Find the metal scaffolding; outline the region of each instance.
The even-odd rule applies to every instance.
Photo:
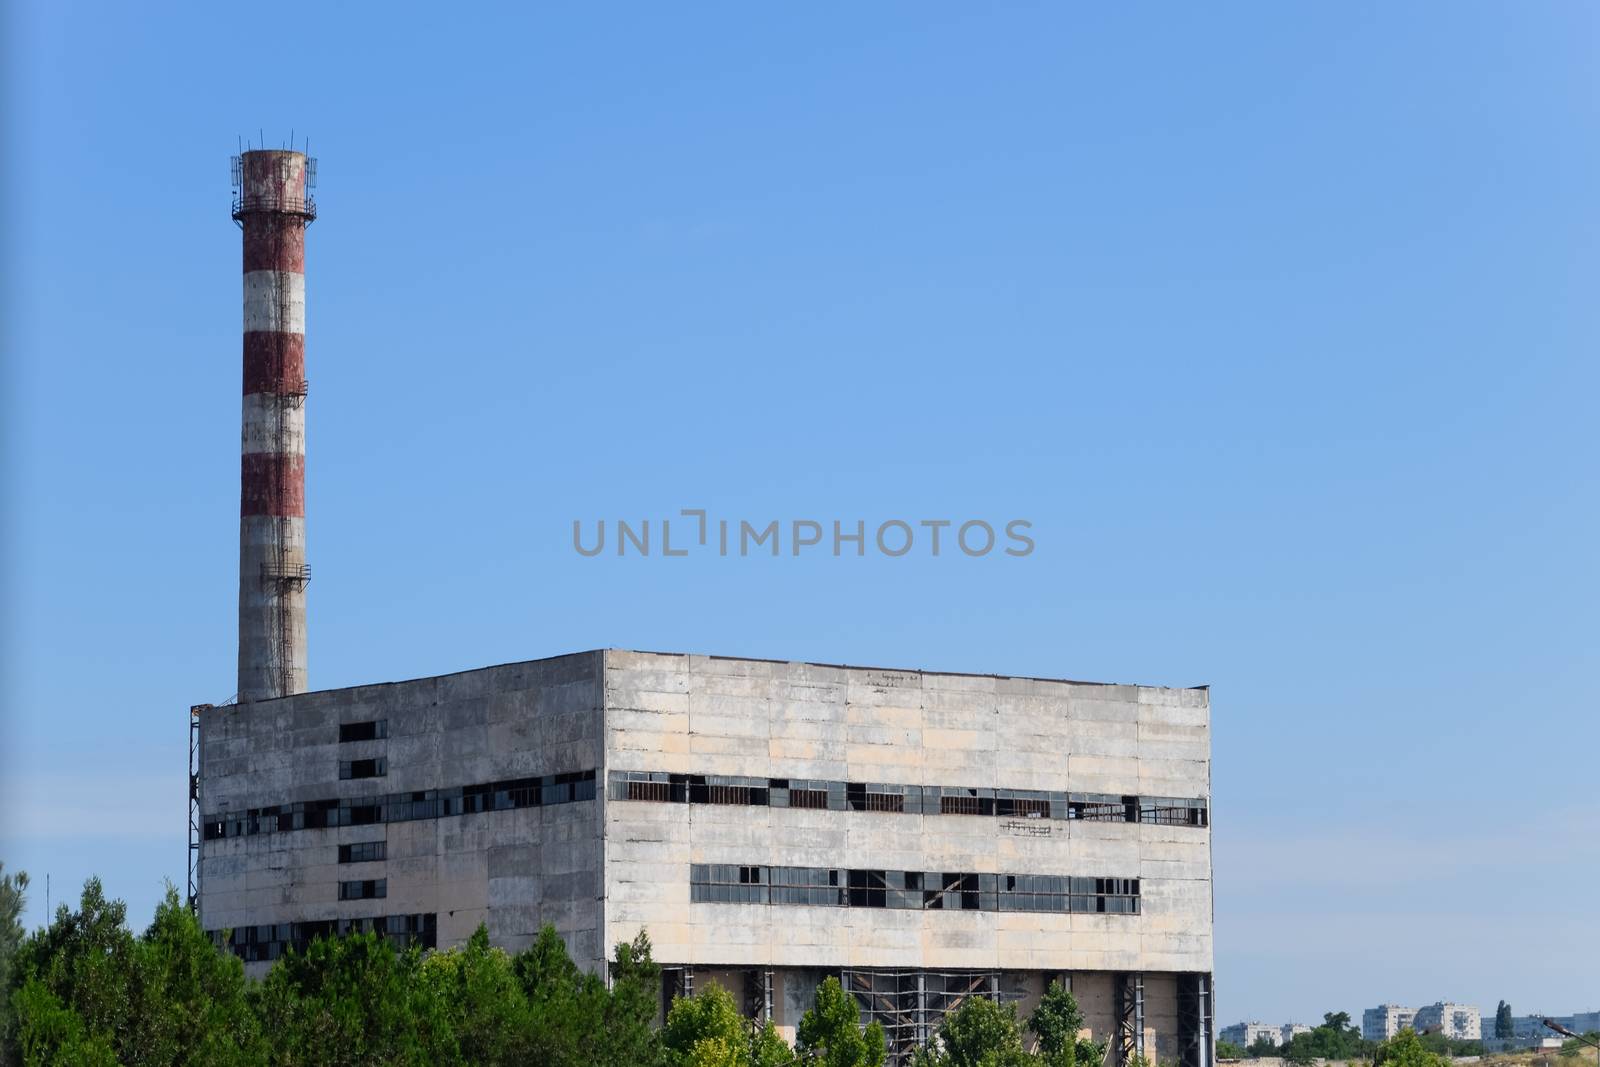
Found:
[[[859,1001],[862,1024],[877,1022],[884,1028],[890,1065],[908,1064],[916,1050],[932,1038],[945,1014],[958,1010],[969,998],[979,997],[999,1003],[1015,1003],[1024,999],[1019,974],[985,970],[846,970],[839,972],[840,984]]]
[[[1126,1067],[1145,1056],[1144,1032],[1145,1028],[1144,980],[1142,972],[1118,972],[1113,975],[1114,989],[1115,1028],[1107,1055],[1107,1067]]]
[[[197,909],[200,876],[199,857],[201,834],[199,745],[200,741],[200,719],[202,714],[213,709],[213,704],[191,705],[189,725],[188,825],[187,871],[187,905],[192,912]]]

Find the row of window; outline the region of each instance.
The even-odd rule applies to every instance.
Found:
[[[675,774],[660,772],[612,771],[609,776],[609,799],[676,803],[737,805],[926,814],[950,814],[1090,821],[1106,821],[1207,827],[1209,806],[1204,798],[1180,798],[920,785]]]
[[[386,840],[342,844],[338,848],[338,860],[339,864],[381,861],[386,860]]]
[[[810,868],[719,864],[691,865],[691,902],[742,903],[935,910],[1140,914],[1139,879],[1051,875]]]
[[[402,948],[415,944],[430,949],[437,947],[437,916],[433,913],[383,916],[367,918],[318,920],[242,927],[232,930],[224,940],[222,931],[209,931],[213,940],[228,948],[247,962],[276,960],[290,947],[302,953],[314,939],[348,935],[352,933],[374,932]]]
[[[521,808],[555,805],[595,799],[596,771],[592,770],[441,789],[388,794],[374,797],[339,798],[254,808],[238,813],[208,815],[203,823],[204,838],[208,840],[296,830],[379,824]]]

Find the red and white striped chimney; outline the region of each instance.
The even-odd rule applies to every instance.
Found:
[[[305,227],[316,217],[310,189],[314,184],[315,161],[296,151],[254,149],[235,158],[233,216],[243,231],[243,395],[238,656],[238,701],[245,702],[304,692],[307,687],[306,585],[309,580],[304,534],[304,406],[307,390],[304,353],[305,295],[304,272]]]

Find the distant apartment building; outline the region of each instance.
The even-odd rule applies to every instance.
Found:
[[[1411,1024],[1418,1033],[1437,1031],[1447,1038],[1454,1040],[1479,1040],[1482,1036],[1480,1010],[1476,1007],[1440,1001],[1417,1010]]]
[[[1280,1029],[1280,1044],[1287,1046],[1297,1034],[1310,1034],[1313,1028],[1309,1025],[1293,1023],[1286,1023]]]
[[[1241,1022],[1220,1030],[1220,1039],[1237,1045],[1242,1048],[1247,1048],[1263,1037],[1274,1045],[1279,1044],[1284,1028],[1259,1022]]]
[[[1415,1026],[1416,1009],[1386,1003],[1364,1010],[1362,1018],[1362,1036],[1365,1041],[1380,1042],[1393,1037],[1402,1029]]]
[[[1512,1036],[1505,1039],[1495,1038],[1493,1022],[1483,1025],[1485,1046],[1496,1050],[1552,1048],[1559,1047],[1566,1039],[1543,1024],[1546,1018],[1578,1033],[1600,1031],[1600,1011],[1560,1016],[1549,1016],[1539,1013],[1512,1017]]]

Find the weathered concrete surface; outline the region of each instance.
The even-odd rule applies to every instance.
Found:
[[[661,959],[710,967],[755,959],[785,967],[911,967],[1096,971],[1211,971],[1210,830],[1187,826],[1051,821],[1047,837],[1018,837],[998,818],[612,801],[606,811],[606,941],[613,944],[647,928]],[[1209,797],[1208,694],[1203,690],[1173,690],[612,651],[605,654],[606,755],[608,768],[764,777],[975,786],[1190,797]],[[1141,878],[1144,911],[1139,916],[845,909],[689,903],[690,863],[1014,872]]]
[[[604,783],[612,770],[1202,798],[1211,794],[1208,692],[608,650],[216,709],[203,718],[201,808],[207,816],[275,804],[441,788],[594,769],[596,797],[575,803],[381,824],[260,834],[203,842],[200,917],[207,928],[423,912],[438,914],[438,946],[461,944],[480,922],[508,950],[526,946],[544,923],[553,923],[581,964],[598,971],[612,946],[646,929],[659,962],[694,968],[696,987],[715,980],[743,998],[750,971],[773,970],[773,1019],[790,1035],[821,976],[845,969],[970,969],[1012,973],[1028,1010],[1052,977],[1068,975],[1094,1034],[1101,1039],[1114,1027],[1113,972],[1144,973],[1146,1051],[1164,1060],[1177,1054],[1177,973],[1212,970],[1210,829],[1200,826],[1048,819],[1048,834],[1021,831],[1009,818],[610,800]],[[1139,878],[1139,915],[847,908],[690,902],[690,865],[700,863]],[[382,863],[338,864],[338,844],[382,839],[389,851]],[[340,902],[339,880],[387,878],[386,899]],[[339,743],[339,724],[382,719],[387,738]],[[383,757],[384,777],[340,781],[339,762]]]

